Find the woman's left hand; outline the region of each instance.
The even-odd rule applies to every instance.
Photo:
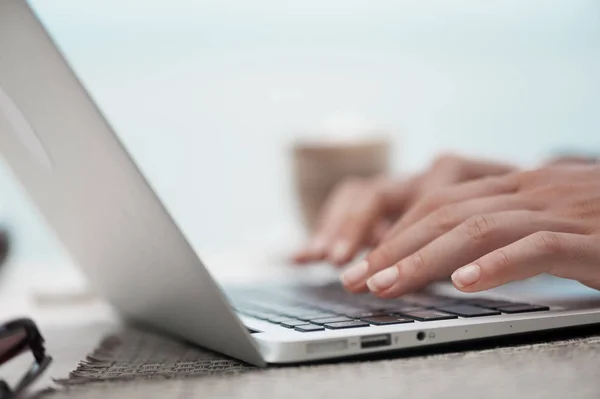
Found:
[[[451,275],[455,286],[464,292],[475,292],[545,273],[576,280],[593,288],[600,289],[600,165],[560,165],[545,167],[532,171],[514,173],[455,185],[424,196],[397,223],[382,243],[369,254],[365,260],[354,265],[341,276],[346,289],[353,292],[370,291],[381,298],[393,298],[422,288],[429,283]]]

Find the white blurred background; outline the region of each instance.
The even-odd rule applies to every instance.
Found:
[[[394,138],[394,169],[406,171],[421,167],[442,150],[499,157],[531,166],[555,150],[600,151],[600,2],[594,0],[220,0],[33,0],[31,4],[195,247],[201,252],[234,248],[289,248],[301,233],[292,181],[290,147],[292,140],[327,128],[384,127]],[[18,257],[32,260],[57,260],[65,256],[4,164],[0,164],[0,221],[10,226],[16,239]]]

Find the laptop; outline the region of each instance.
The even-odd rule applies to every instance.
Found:
[[[334,282],[312,285],[289,284],[223,288],[216,283],[134,163],[26,2],[22,0],[0,0],[0,152],[39,210],[94,287],[128,320],[139,322],[193,343],[258,366],[274,363],[298,363],[449,344],[600,323],[600,293],[574,282],[546,276],[509,284],[478,295],[461,294],[446,282],[435,283],[424,291],[392,300],[381,300],[369,295],[350,295]]]

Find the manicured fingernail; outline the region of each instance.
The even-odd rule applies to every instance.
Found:
[[[363,260],[356,264],[350,267],[341,275],[341,279],[342,283],[346,286],[353,286],[358,284],[362,282],[366,279],[368,271],[368,262]]]
[[[348,253],[350,249],[350,245],[345,241],[341,241],[334,244],[333,248],[330,254],[330,260],[335,263],[341,263],[345,261],[348,256]]]
[[[459,288],[463,288],[471,285],[475,283],[480,280],[481,274],[481,270],[479,266],[475,264],[471,264],[463,267],[457,270],[453,273],[451,277],[455,285]]]
[[[382,271],[376,274],[367,281],[367,285],[370,290],[376,292],[384,291],[394,285],[394,283],[398,280],[399,274],[397,267],[393,266]]]

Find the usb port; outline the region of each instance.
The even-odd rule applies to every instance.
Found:
[[[381,335],[376,335],[361,337],[360,342],[362,350],[363,349],[379,347],[390,346],[391,344],[391,334],[379,334]]]

